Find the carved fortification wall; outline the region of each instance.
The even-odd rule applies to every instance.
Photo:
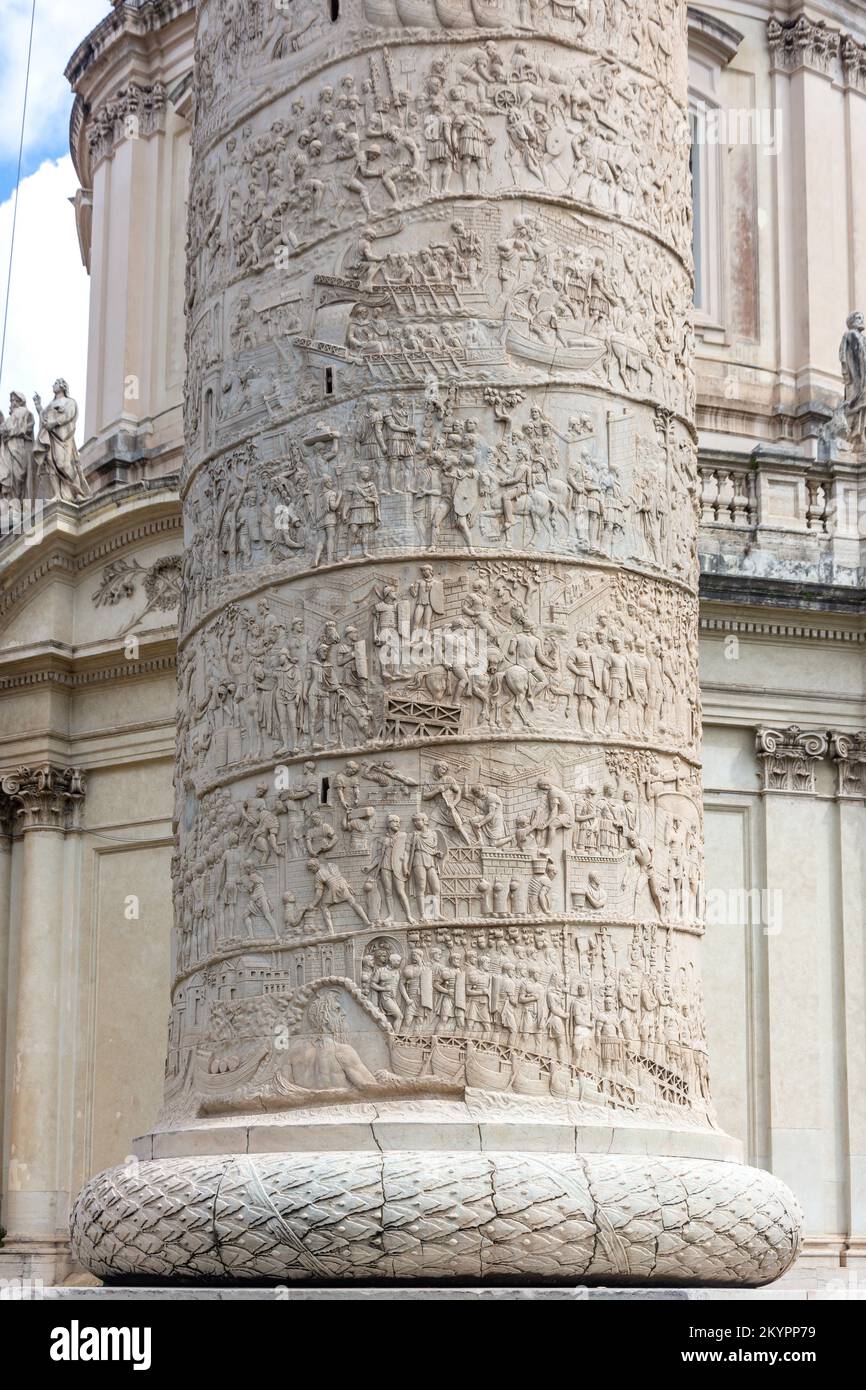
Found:
[[[175,949],[165,1111],[139,1171],[104,1175],[85,1190],[76,1215],[77,1253],[99,1273],[239,1270],[248,1277],[381,1276],[513,1272],[557,1277],[764,1280],[782,1272],[797,1242],[794,1206],[782,1185],[737,1163],[711,1112],[699,962],[702,868],[697,667],[697,498],[690,316],[692,298],[684,5],[544,6],[520,0],[350,0],[300,8],[293,32],[274,8],[207,0],[199,6],[188,268],[184,590],[180,622]],[[225,1136],[272,1114],[268,1159],[162,1156],[256,1151]],[[217,1200],[226,1223],[194,1254],[182,1231]],[[613,1129],[656,1158],[578,1157],[612,1145]],[[346,1192],[364,1213],[347,1232]],[[262,1187],[279,1218],[255,1208]]]

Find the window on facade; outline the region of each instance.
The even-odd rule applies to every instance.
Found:
[[[331,23],[335,23],[339,20],[340,6],[340,0],[328,0],[329,15]]]
[[[689,114],[689,120],[691,139],[690,164],[692,187],[693,217],[693,251],[695,271],[695,306],[699,308],[703,307],[702,240],[703,227],[702,204],[703,161],[704,147],[701,143],[696,111],[692,110]]]
[[[694,300],[697,326],[709,329],[720,328],[723,322],[723,260],[722,227],[723,203],[722,148],[719,139],[719,109],[693,94],[690,104],[689,119],[691,142],[690,165],[692,185],[693,217],[693,247],[695,278]]]

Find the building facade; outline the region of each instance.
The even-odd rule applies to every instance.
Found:
[[[866,6],[856,3],[801,7],[733,4],[689,10],[696,274],[695,301],[701,482],[701,640],[706,848],[704,979],[714,1098],[722,1127],[744,1142],[747,1160],[784,1178],[804,1206],[806,1238],[799,1276],[851,1278],[866,1259],[866,693],[864,605],[866,474],[862,438],[844,409],[840,343],[848,316],[866,302],[861,172],[866,134]],[[184,310],[194,4],[187,0],[119,4],[74,54],[66,73],[76,93],[70,139],[81,186],[74,211],[91,289],[88,383],[70,383],[85,399],[83,460],[90,496],[48,501],[40,534],[7,537],[0,546],[0,763],[4,825],[0,849],[0,1053],[3,1192],[1,1266],[55,1280],[69,1272],[66,1224],[70,1199],[92,1173],[123,1160],[160,1105],[169,971],[177,610],[184,564],[177,486],[183,452]],[[221,326],[230,357],[197,363],[203,430],[218,433],[221,411],[247,398],[278,407],[292,336],[309,332],[294,306],[251,299]],[[331,13],[323,0],[289,9],[272,56],[287,53]],[[638,344],[621,333],[608,344],[625,385],[654,370]],[[652,23],[647,7],[620,4],[625,19]],[[257,367],[263,344],[278,345],[267,377]],[[325,368],[309,389],[326,393]]]

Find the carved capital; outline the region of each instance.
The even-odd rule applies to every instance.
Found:
[[[866,729],[855,732],[833,732],[830,739],[832,758],[836,764],[838,777],[838,796],[843,797],[866,798]]]
[[[167,90],[162,82],[145,85],[131,82],[118,91],[114,97],[96,109],[91,115],[87,138],[94,167],[104,159],[110,156],[124,139],[146,138],[163,129],[167,102]]]
[[[75,825],[79,806],[84,799],[85,789],[83,773],[79,769],[61,768],[47,763],[37,767],[21,767],[4,775],[0,781],[0,790],[11,805],[15,828],[24,831],[35,829],[69,830]]]
[[[777,68],[790,71],[803,67],[809,67],[826,74],[831,72],[833,63],[839,54],[841,32],[829,28],[826,22],[813,20],[802,13],[796,20],[785,22],[772,18],[768,21],[768,43],[772,57]]]
[[[844,35],[841,42],[840,53],[843,74],[846,84],[866,94],[866,46],[859,43],[849,35]]]
[[[756,732],[756,751],[763,770],[763,790],[769,792],[814,794],[816,764],[827,755],[829,736],[823,731],[802,729],[795,724],[781,730],[765,728]]]

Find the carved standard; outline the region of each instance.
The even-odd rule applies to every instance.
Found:
[[[209,0],[199,6],[196,119],[189,224],[186,538],[181,626],[175,960],[165,1110],[136,1167],[102,1175],[80,1196],[72,1226],[77,1255],[100,1275],[269,1279],[418,1277],[763,1282],[781,1274],[796,1252],[799,1219],[791,1193],[767,1174],[742,1167],[711,1111],[698,952],[702,926],[696,538],[699,501],[694,446],[684,12],[677,0],[572,6],[516,0],[354,0],[276,8]]]

